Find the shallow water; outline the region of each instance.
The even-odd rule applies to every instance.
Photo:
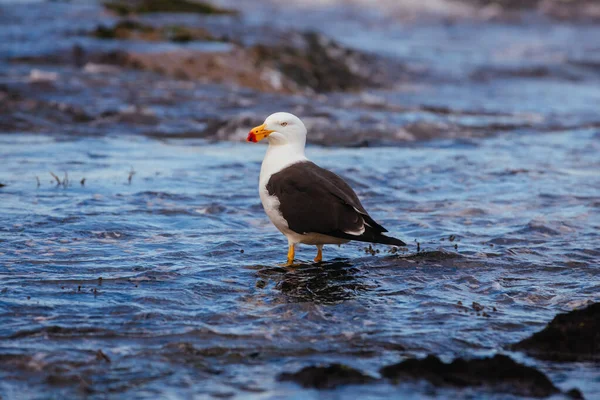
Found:
[[[376,375],[379,367],[413,356],[435,353],[446,359],[503,353],[542,370],[561,389],[579,388],[588,399],[600,396],[600,373],[593,363],[556,363],[534,360],[505,347],[539,330],[556,314],[600,299],[600,184],[599,49],[592,39],[600,30],[594,25],[558,24],[536,19],[530,25],[466,21],[456,24],[403,24],[375,13],[355,20],[373,29],[360,31],[355,22],[328,26],[301,16],[293,20],[297,28],[317,27],[346,44],[393,57],[425,71],[399,86],[359,93],[288,97],[213,84],[175,80],[149,72],[84,68],[65,63],[8,62],[11,57],[70,51],[75,43],[86,48],[132,46],[148,51],[143,43],[105,43],[75,34],[109,17],[91,2],[85,5],[4,6],[0,34],[5,39],[0,46],[0,99],[5,103],[0,122],[0,216],[0,396],[4,398],[59,398],[67,396],[207,397],[284,398],[388,398],[393,395],[416,399],[428,395],[507,398],[478,389],[456,392],[418,383],[395,385],[380,383],[319,392],[276,381],[276,374],[314,364],[341,362]],[[267,220],[257,195],[257,181],[265,146],[241,143],[248,126],[281,108],[313,120],[308,157],[347,178],[373,217],[410,246],[396,255],[381,245],[373,256],[360,243],[325,247],[325,264],[313,266],[314,247],[299,247],[299,268],[284,268],[287,241]],[[252,31],[264,22],[246,6],[247,15],[237,29]],[[332,8],[323,17],[349,19]],[[542,74],[531,74],[532,63],[546,68]],[[385,47],[382,38],[395,38]],[[477,313],[473,301],[485,308]]]
[[[313,147],[308,152],[315,161],[347,177],[364,201],[365,207],[396,235],[411,243],[406,254],[390,255],[383,246],[375,256],[365,254],[363,245],[326,246],[325,265],[309,265],[315,248],[301,247],[298,257],[306,263],[295,269],[279,267],[285,258],[286,241],[266,220],[255,190],[263,146],[247,144],[210,144],[200,141],[159,141],[137,137],[66,139],[24,135],[2,136],[2,157],[6,163],[0,250],[2,257],[2,359],[2,388],[9,397],[30,387],[32,396],[43,385],[51,385],[56,395],[88,388],[92,393],[195,394],[271,396],[306,393],[301,388],[273,380],[278,370],[294,370],[305,364],[340,361],[375,373],[380,366],[410,355],[433,353],[448,356],[493,353],[537,330],[557,313],[599,299],[598,240],[600,193],[598,134],[589,130],[551,135],[506,136],[467,143],[441,141],[406,148],[332,149]],[[599,375],[592,365],[562,365],[526,360],[546,372],[561,387],[579,386],[589,398],[600,393]],[[359,389],[372,397],[414,393],[415,387],[384,385]],[[57,186],[47,171],[68,172],[69,186]],[[111,364],[95,359],[98,348],[110,357]],[[486,317],[470,308],[472,301],[483,304]]]

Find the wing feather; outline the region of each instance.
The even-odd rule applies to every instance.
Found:
[[[294,164],[271,176],[267,186],[269,194],[278,197],[280,204],[280,210],[290,229],[298,233],[319,233],[334,236],[338,233],[355,236],[360,236],[368,229],[378,232],[387,231],[374,221],[368,214],[355,193],[345,181],[334,173],[319,167],[311,162],[302,162]]]

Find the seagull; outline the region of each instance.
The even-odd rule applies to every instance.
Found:
[[[267,117],[263,124],[252,129],[248,134],[247,141],[256,143],[266,138],[269,143],[261,168],[259,180],[259,191],[261,202],[268,217],[275,226],[288,240],[287,266],[293,266],[296,244],[314,245],[318,248],[315,263],[321,262],[323,245],[328,244],[340,245],[352,241],[357,241],[399,246],[407,246],[402,240],[383,235],[387,230],[375,221],[365,210],[356,194],[344,180],[334,173],[318,166],[305,156],[307,129],[301,120],[291,113],[278,112]]]

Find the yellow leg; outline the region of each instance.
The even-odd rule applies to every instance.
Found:
[[[295,256],[295,245],[291,244],[289,246],[287,258],[287,264],[288,266],[293,265],[293,263]]]
[[[318,262],[317,263],[322,261],[322,245],[317,245],[318,252],[317,253],[316,257],[314,258],[314,262]]]

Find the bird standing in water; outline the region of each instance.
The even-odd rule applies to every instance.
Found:
[[[306,158],[305,149],[307,130],[299,118],[289,113],[279,112],[269,116],[263,124],[252,129],[246,140],[250,142],[258,142],[266,138],[269,144],[262,164],[259,181],[259,193],[265,211],[271,221],[288,239],[287,265],[292,265],[295,257],[295,248],[298,243],[315,245],[318,251],[314,261],[321,262],[323,244],[343,244],[352,240],[357,241],[399,246],[406,246],[405,242],[382,234],[388,231],[371,218],[350,186],[340,177],[334,173],[318,166]]]

